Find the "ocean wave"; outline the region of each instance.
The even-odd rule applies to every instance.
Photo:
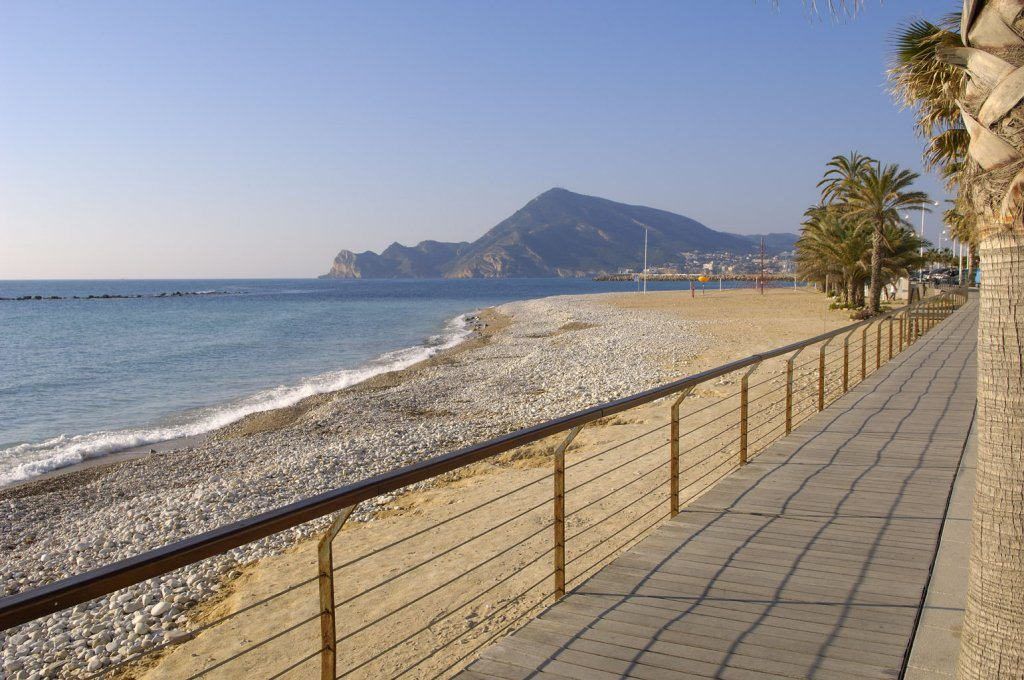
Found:
[[[0,486],[24,481],[52,471],[121,451],[165,441],[201,435],[231,424],[251,414],[291,406],[310,396],[344,389],[378,375],[403,369],[459,344],[473,333],[467,313],[450,320],[442,333],[428,338],[423,345],[405,348],[385,353],[361,367],[328,372],[305,379],[295,384],[264,390],[239,400],[191,412],[174,424],[72,435],[63,434],[41,442],[18,444],[0,451]]]

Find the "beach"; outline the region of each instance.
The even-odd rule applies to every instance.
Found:
[[[478,313],[478,330],[466,341],[404,370],[382,374],[344,390],[312,396],[288,408],[253,414],[184,448],[114,461],[0,490],[0,516],[7,530],[1,547],[3,594],[14,593],[99,566],[363,478],[618,397],[848,323],[843,312],[828,311],[825,296],[803,289],[777,288],[760,295],[754,290],[715,291],[693,297],[687,292],[615,293],[556,297],[503,304]],[[186,675],[231,633],[255,640],[253,630],[215,628],[192,639],[189,630],[301,575],[311,576],[309,538],[325,527],[320,520],[8,632],[3,642],[3,667],[11,678],[87,675],[164,642],[175,642],[158,665],[134,667],[130,673],[170,677]],[[483,467],[440,485],[421,484],[406,494],[360,505],[343,535],[350,550],[365,549],[435,521],[454,503],[467,502],[550,475],[539,448],[519,458]],[[625,420],[583,431],[576,451],[627,436],[666,414],[659,403]],[[268,660],[257,655],[221,672],[240,677]],[[386,671],[395,660],[382,660],[365,666],[366,678]],[[296,589],[294,607],[314,606],[316,596]],[[623,479],[612,473],[590,489],[596,495]],[[430,607],[420,607],[419,614],[403,613],[404,621],[430,620]],[[485,523],[509,508],[492,508],[473,520]],[[458,662],[460,645],[449,656],[439,655],[430,663]],[[422,640],[404,646],[411,655],[431,646]],[[525,610],[544,599],[539,595],[514,606]],[[473,627],[477,635],[497,630],[489,624]],[[468,628],[461,614],[452,636]],[[715,399],[714,390],[706,390],[694,399]],[[497,602],[476,602],[473,607],[501,607]],[[598,513],[603,506],[595,501],[586,512]],[[393,566],[400,567],[413,553],[404,554]],[[255,616],[249,625],[270,625]],[[376,568],[366,563],[367,579]]]

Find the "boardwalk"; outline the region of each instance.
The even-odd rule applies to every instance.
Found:
[[[974,412],[976,300],[971,302],[899,357],[727,479],[513,635],[492,646],[460,676],[466,680],[535,678],[640,679],[899,678],[918,620],[948,502]]]

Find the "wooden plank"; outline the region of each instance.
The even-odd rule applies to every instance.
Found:
[[[573,614],[593,617],[590,625],[601,626],[610,621],[649,626],[658,621],[660,630],[720,637],[734,643],[742,637],[750,641],[764,637],[777,644],[779,640],[797,640],[821,646],[831,639],[834,647],[843,647],[852,651],[867,650],[881,654],[902,655],[903,648],[890,640],[857,638],[846,635],[842,628],[854,628],[856,624],[841,626],[838,632],[810,619],[796,608],[771,607],[771,613],[766,614],[770,605],[755,605],[748,602],[724,601],[712,605],[705,602],[682,609],[670,610],[660,606],[663,602],[657,599],[646,601],[640,597],[624,605],[603,607],[597,616],[589,606],[573,603],[545,613],[541,619]],[[753,626],[755,622],[769,625]]]
[[[732,678],[742,680],[781,678],[893,678],[899,674],[913,631],[952,484],[974,412],[976,302],[972,302],[822,411],[800,421],[791,436],[776,442],[591,577],[514,634],[490,646],[469,668],[464,680],[539,678],[674,680],[681,678]],[[701,453],[683,451],[680,460],[684,471]],[[859,378],[859,359],[851,355],[851,378]],[[568,559],[568,576],[573,576],[573,559]],[[682,486],[692,480],[683,472]]]

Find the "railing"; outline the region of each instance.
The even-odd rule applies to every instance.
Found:
[[[10,629],[76,607],[77,615],[102,618],[115,601],[110,594],[162,576],[311,521],[323,532],[315,550],[300,548],[265,560],[236,591],[237,600],[199,610],[198,625],[184,632],[170,630],[165,640],[97,652],[86,667],[81,657],[93,654],[95,633],[83,645],[69,639],[75,663],[65,663],[66,674],[90,677],[133,669],[163,653],[165,678],[229,674],[248,677],[306,676],[319,671],[321,677],[447,677],[459,670],[487,643],[517,627],[545,604],[560,597],[702,493],[870,375],[967,301],[966,288],[930,297],[871,319],[736,361],[649,390],[323,493],[83,574],[0,599],[0,629]],[[342,529],[360,503],[400,493],[404,512],[380,511],[373,522]],[[283,584],[278,577],[297,572],[309,575]],[[344,545],[344,559],[335,560],[334,544]],[[191,645],[189,654],[173,654],[183,644]],[[160,621],[152,609],[145,621]],[[667,413],[658,403],[671,398]]]

